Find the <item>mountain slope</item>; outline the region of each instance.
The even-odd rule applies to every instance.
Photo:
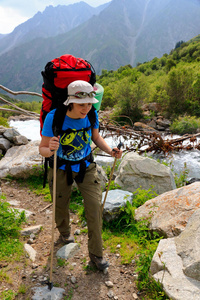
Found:
[[[36,38],[41,37],[45,38],[55,36],[59,34],[65,33],[80,25],[89,19],[94,15],[98,14],[109,4],[102,5],[96,8],[90,6],[83,1],[68,6],[62,5],[56,6],[58,7],[48,6],[43,13],[39,12],[30,19],[16,27],[13,32],[7,35],[1,39],[0,50],[0,55],[19,45],[30,41]]]
[[[144,26],[141,31],[140,35],[137,40],[137,47],[135,55],[137,59],[137,62],[141,62],[148,61],[156,57],[160,57],[161,54],[168,53],[174,48],[177,42],[182,40],[187,41],[200,33],[200,17],[200,1],[194,0],[170,0],[166,6],[156,15],[147,23]],[[152,10],[156,0],[149,2],[149,9]]]
[[[142,62],[150,60],[156,56],[161,57],[164,53],[168,53],[174,48],[176,43],[181,40],[186,41],[199,34],[200,22],[200,0],[134,0],[113,0],[110,4],[105,7],[98,15],[94,15],[85,22],[66,33],[51,37],[43,38],[43,37],[24,43],[0,56],[0,82],[8,87],[12,89],[27,89],[41,92],[42,78],[40,72],[48,61],[65,53],[69,53],[88,60],[92,63],[97,73],[100,74],[102,69],[115,70],[122,66],[129,64],[135,67],[138,62]]]

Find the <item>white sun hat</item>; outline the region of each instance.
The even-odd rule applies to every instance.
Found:
[[[68,85],[68,97],[66,101],[64,103],[66,106],[70,104],[71,103],[76,103],[80,104],[85,103],[90,103],[92,104],[100,102],[94,97],[96,93],[94,90],[93,86],[89,83],[85,81],[81,80],[77,80],[72,82]]]

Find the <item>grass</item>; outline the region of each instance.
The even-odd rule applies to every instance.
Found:
[[[14,300],[17,295],[17,293],[16,293],[11,290],[6,290],[8,291],[3,291],[0,295],[0,299],[5,300]]]
[[[11,263],[16,261],[20,261],[20,259],[24,253],[23,246],[19,239],[20,235],[19,233],[22,225],[25,221],[25,212],[20,213],[16,210],[10,208],[9,204],[5,202],[5,197],[1,195],[0,206],[0,261]],[[5,283],[12,284],[12,280],[7,272],[7,268],[2,269],[4,270],[0,270],[0,281]],[[10,290],[0,292],[0,299],[9,300],[15,299],[15,297],[17,294]],[[19,293],[23,293],[24,288],[21,286],[19,289]]]

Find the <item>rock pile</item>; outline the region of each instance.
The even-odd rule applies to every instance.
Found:
[[[20,135],[20,133],[16,130],[12,128],[7,128],[3,126],[0,126],[0,154],[3,155],[5,154],[7,150],[14,146],[26,145],[29,141],[28,140],[25,136]]]

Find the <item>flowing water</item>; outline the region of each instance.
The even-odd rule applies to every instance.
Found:
[[[156,155],[150,154],[153,158],[166,162],[171,165],[171,167],[175,173],[179,174],[184,171],[185,166],[188,171],[188,179],[195,178],[200,178],[200,150],[192,150],[190,151],[182,151],[172,154],[167,157],[164,157],[160,155]],[[11,126],[18,130],[20,134],[25,136],[31,140],[41,140],[40,133],[40,124],[38,120],[30,120],[28,121],[10,121],[10,126]],[[114,140],[111,138],[107,138],[106,140],[108,144],[112,147],[116,147],[120,140]],[[112,163],[113,159],[106,157],[102,156],[95,160],[98,161],[105,161],[105,164]],[[176,138],[179,136],[173,136]],[[198,142],[200,141],[199,137]],[[187,141],[184,142],[187,143]]]

